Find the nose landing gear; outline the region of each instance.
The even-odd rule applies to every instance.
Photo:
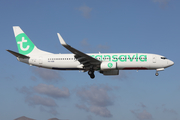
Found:
[[[160,74],[157,72],[154,74],[157,76]]]
[[[156,72],[155,75],[158,76],[159,75],[158,71],[163,71],[165,69],[163,68],[159,68],[155,70],[157,71]]]

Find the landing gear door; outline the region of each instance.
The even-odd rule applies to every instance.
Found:
[[[153,63],[156,63],[156,56],[153,56],[153,60],[152,58]]]

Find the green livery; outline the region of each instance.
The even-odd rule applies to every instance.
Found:
[[[34,48],[34,46],[35,46],[32,42],[27,36],[25,33],[22,33],[18,35],[17,34],[16,39],[17,45],[19,53],[25,55],[29,54],[30,53],[31,53]]]

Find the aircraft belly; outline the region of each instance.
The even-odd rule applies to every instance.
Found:
[[[74,70],[78,69],[77,66],[79,65],[78,62],[68,61],[55,61],[51,63],[49,63],[48,62],[47,67],[51,67],[52,69],[63,70]]]

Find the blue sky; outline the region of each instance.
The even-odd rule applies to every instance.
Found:
[[[35,1],[10,0],[8,1],[0,1],[0,34],[0,41],[1,39],[0,50],[1,57],[0,68],[0,120],[11,120],[19,117],[24,116],[38,120],[46,120],[52,118],[75,120],[160,120],[180,120],[180,93],[179,54],[180,36],[179,32],[180,24],[180,17],[179,13],[180,9],[180,1],[176,0],[117,0],[111,1],[103,0],[95,1],[81,0],[75,1],[51,0]],[[175,65],[160,73],[158,77],[155,76],[155,71],[120,71],[120,75],[115,77],[109,76],[104,76],[96,72],[96,78],[92,81],[87,74],[77,71],[56,71],[33,67],[22,63],[18,62],[15,57],[8,53],[6,49],[18,51],[13,32],[12,26],[20,26],[38,48],[47,51],[55,53],[68,53],[70,52],[60,45],[57,35],[58,31],[68,44],[81,51],[91,53],[95,52],[120,53],[139,53],[153,53],[163,55],[169,59],[174,61]]]

